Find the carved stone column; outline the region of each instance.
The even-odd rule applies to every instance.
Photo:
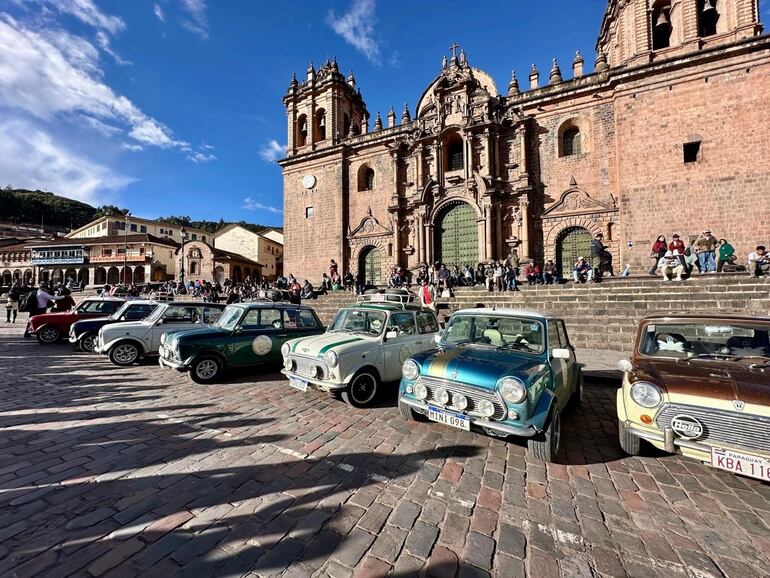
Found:
[[[494,208],[492,205],[488,205],[486,209],[486,220],[485,235],[486,247],[485,260],[494,259],[493,238],[493,228]]]
[[[502,205],[498,204],[496,208],[495,234],[497,258],[505,258],[503,227],[502,212]]]
[[[424,235],[423,218],[421,214],[417,214],[415,220],[415,234],[417,245],[417,250],[418,260],[421,262],[426,262],[425,250]]]
[[[391,215],[391,225],[393,232],[393,242],[394,260],[394,264],[396,267],[400,266],[401,252],[400,234],[399,225],[399,215],[397,211]]]
[[[431,263],[435,261],[434,247],[433,230],[433,225],[426,222],[425,229],[426,241],[427,249],[426,262]]]
[[[521,213],[522,217],[521,240],[521,251],[520,255],[522,258],[527,257],[531,257],[529,239],[530,220],[529,209],[529,201],[523,198],[520,202]]]
[[[486,260],[484,257],[485,249],[485,219],[481,219],[477,220],[477,227],[478,249],[478,254],[479,262],[482,262]]]

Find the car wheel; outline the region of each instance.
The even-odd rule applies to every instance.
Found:
[[[628,431],[628,429],[622,421],[619,424],[619,439],[622,450],[627,454],[633,456],[637,456],[641,454],[641,438]]]
[[[213,383],[219,379],[222,371],[222,363],[216,358],[212,356],[204,356],[195,361],[188,373],[189,377],[196,383],[201,384],[208,384]]]
[[[87,333],[81,337],[78,343],[79,347],[81,351],[89,353],[93,352],[96,343],[97,335],[93,333]]]
[[[360,408],[366,407],[372,403],[376,396],[379,389],[379,380],[377,376],[369,371],[362,371],[355,375],[346,388],[341,394],[343,401],[354,407]]]
[[[536,459],[555,464],[559,447],[561,432],[561,415],[555,408],[551,410],[545,430],[528,440],[528,446],[529,450]]]
[[[427,417],[420,413],[416,411],[410,406],[406,403],[399,399],[398,403],[398,407],[400,415],[404,418],[409,421],[427,421]]]
[[[126,366],[131,365],[139,359],[140,355],[139,349],[135,344],[128,342],[122,342],[112,347],[109,352],[109,358],[113,364],[120,366]]]
[[[36,332],[37,339],[40,343],[47,344],[51,344],[57,342],[60,338],[61,335],[59,330],[53,326],[44,326]]]
[[[578,370],[577,381],[577,386],[573,391],[570,397],[569,401],[569,405],[570,409],[576,409],[582,405],[583,398],[584,392],[584,376],[582,370]]]

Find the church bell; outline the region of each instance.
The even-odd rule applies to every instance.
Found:
[[[713,13],[716,9],[713,0],[705,0],[704,5],[702,12],[705,15],[711,13]]]
[[[655,27],[658,29],[662,28],[666,28],[670,26],[670,22],[667,14],[665,11],[661,10],[656,20]]]

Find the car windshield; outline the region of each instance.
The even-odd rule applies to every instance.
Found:
[[[666,323],[650,323],[644,326],[639,346],[639,353],[645,356],[684,359],[714,359],[735,360],[750,358],[770,359],[770,325],[713,320],[709,321]]]
[[[112,319],[118,319],[132,306],[130,302],[126,302],[109,317]]]
[[[372,310],[360,309],[343,309],[337,315],[329,329],[330,332],[339,331],[353,333],[360,333],[372,335],[380,335],[384,327],[387,316],[385,312]]]
[[[543,352],[545,344],[543,324],[539,320],[500,315],[458,315],[451,318],[442,340],[442,344],[456,345],[471,344],[538,354]]]
[[[234,330],[243,313],[243,308],[231,305],[231,306],[226,307],[219,319],[215,325],[220,328],[230,331]]]
[[[104,313],[105,315],[109,315],[115,310],[116,302],[108,301],[85,301],[77,307],[76,311],[80,313]]]
[[[164,313],[168,308],[168,304],[163,306],[158,306],[150,315],[145,318],[145,322],[146,321],[153,323],[161,318]]]

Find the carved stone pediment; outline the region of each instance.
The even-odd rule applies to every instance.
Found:
[[[392,230],[384,226],[370,213],[361,221],[361,223],[347,235],[350,240],[363,238],[387,236],[392,236],[393,232]]]
[[[575,215],[617,211],[616,207],[605,204],[593,198],[586,192],[580,189],[570,189],[563,193],[559,201],[547,209],[542,215],[543,218],[557,217]]]

